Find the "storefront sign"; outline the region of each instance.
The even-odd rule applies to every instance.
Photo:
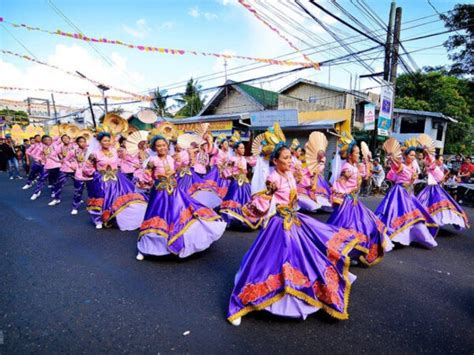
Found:
[[[271,127],[275,122],[279,123],[281,127],[296,126],[298,125],[298,114],[297,110],[293,109],[287,109],[285,110],[277,110],[259,111],[250,113],[250,119],[252,127]]]

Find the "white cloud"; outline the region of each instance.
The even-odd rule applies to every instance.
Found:
[[[188,15],[192,17],[196,18],[200,17],[201,14],[198,7],[197,6],[190,8],[188,11]]]
[[[209,21],[213,20],[218,18],[218,15],[214,13],[206,12],[204,14],[205,19]]]
[[[126,25],[123,26],[123,30],[130,35],[137,38],[143,38],[147,36],[150,32],[150,29],[147,24],[146,20],[142,18],[142,19],[137,20],[134,27],[130,27]]]
[[[175,28],[176,27],[176,23],[171,21],[166,21],[162,23],[161,23],[159,27],[160,30],[170,30]]]
[[[210,12],[203,12],[199,9],[198,5],[188,9],[188,15],[194,18],[200,18],[202,17],[207,20],[210,21],[214,20],[218,18],[218,15],[214,13]]]
[[[224,6],[231,5],[238,5],[238,4],[237,0],[216,0],[218,3]]]
[[[138,86],[144,86],[145,77],[139,73],[130,71],[126,58],[113,51],[109,56],[113,64],[111,67],[95,56],[89,50],[77,45],[70,46],[56,45],[54,52],[44,61],[50,64],[55,65],[73,72],[77,70],[89,78],[131,92],[140,91],[130,83],[135,81]],[[0,71],[2,75],[0,79],[0,86],[6,86],[32,88],[40,88],[52,90],[100,94],[99,90],[90,82],[72,76],[58,70],[34,63],[29,63],[25,66],[15,65],[14,61],[10,61],[10,57],[5,55],[0,60]],[[0,90],[0,97],[21,100],[32,97],[51,99],[50,93],[33,91],[6,91]],[[56,103],[80,106],[84,106],[88,103],[85,97],[60,94],[55,94]],[[107,92],[110,96],[129,96],[112,89]],[[126,72],[128,76],[124,77],[122,72]]]

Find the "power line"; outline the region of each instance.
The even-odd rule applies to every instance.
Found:
[[[99,56],[103,61],[113,69],[117,71],[122,75],[127,78],[127,82],[130,81],[134,81],[134,79],[130,77],[127,73],[116,67],[112,61],[106,56],[92,43],[89,40],[87,43]],[[80,34],[84,36],[83,32],[71,20],[54,4],[52,0],[48,0],[49,4],[56,13],[68,24]]]
[[[13,35],[3,23],[2,25],[3,29],[8,32],[11,37],[22,47],[34,58],[37,60],[39,60],[38,59],[23,43],[17,37]]]
[[[259,64],[255,63],[238,66],[228,69],[228,74],[231,75],[233,70],[237,70],[243,68],[254,67],[251,71],[269,66],[269,64],[263,65],[256,67]],[[196,77],[195,79],[200,79],[210,77],[215,77],[215,79],[210,79],[205,81],[218,79],[224,71],[215,72],[200,76]],[[409,27],[404,27],[402,30],[403,32],[411,29],[420,27],[440,21],[438,18],[437,20],[425,22],[421,24],[414,25]],[[173,83],[162,86],[165,89],[172,89],[184,85],[187,81],[187,80],[179,82]],[[319,48],[333,44],[337,44],[337,41],[332,41],[324,44],[310,47],[301,50],[304,51],[302,52]],[[404,22],[403,24],[406,24],[420,21],[429,18],[436,16],[437,15],[429,15]],[[336,46],[322,49],[309,54],[314,54],[319,52],[332,50],[339,47],[339,45]],[[289,52],[274,58],[277,59],[287,57],[292,55],[297,52]],[[352,35],[343,39],[346,40],[353,39],[363,37],[359,35]],[[353,44],[367,41],[365,39],[359,39],[351,43]],[[377,33],[382,32],[382,30],[375,31],[370,32],[372,33]],[[151,88],[147,89],[141,92],[147,92],[153,89]],[[294,6],[298,6],[295,3]]]

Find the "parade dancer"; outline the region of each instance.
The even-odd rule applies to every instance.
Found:
[[[54,153],[57,155],[59,160],[61,164],[56,182],[53,186],[53,191],[54,197],[52,201],[47,205],[51,206],[55,206],[61,202],[61,195],[65,184],[68,179],[74,179],[74,161],[71,161],[70,153],[75,149],[74,144],[70,142],[70,137],[64,134],[61,139],[61,143],[57,147]]]
[[[298,202],[300,207],[304,210],[313,212],[319,209],[323,209],[328,212],[332,212],[331,193],[330,186],[324,177],[324,173],[326,161],[325,153],[328,143],[327,139],[322,132],[312,132],[306,145],[306,160],[307,164],[306,168],[301,167],[301,174],[294,177],[299,177],[298,184]],[[308,156],[310,157],[311,163],[311,168],[308,167]]]
[[[235,278],[228,311],[228,320],[235,326],[240,325],[242,317],[253,311],[264,310],[279,316],[305,319],[309,315],[321,309],[337,319],[348,319],[348,306],[351,284],[356,278],[349,273],[350,260],[347,255],[358,241],[354,234],[342,228],[334,227],[297,212],[297,199],[296,182],[290,170],[291,160],[290,150],[281,142],[274,148],[271,161],[277,168],[267,177],[267,190],[254,196],[251,202],[243,207],[246,214],[255,218],[265,218],[264,226],[243,259]]]
[[[445,179],[445,175],[443,169],[443,157],[439,155],[435,158],[434,154],[435,150],[434,143],[431,138],[423,133],[418,139],[418,143],[422,146],[423,150],[425,165],[428,176],[428,184],[416,197],[430,214],[435,222],[439,226],[452,225],[457,229],[464,229],[469,228],[468,218],[465,212],[462,208],[444,189],[441,185]]]
[[[27,148],[25,152],[29,159],[31,165],[26,184],[21,188],[24,190],[31,188],[34,182],[40,177],[42,173],[44,168],[43,163],[42,165],[40,161],[42,146],[41,139],[41,135],[38,134],[34,136],[34,143]]]
[[[138,156],[135,154],[130,154],[127,149],[126,145],[127,139],[124,137],[119,137],[119,144],[120,146],[117,152],[119,159],[119,167],[121,172],[131,181],[133,180],[133,175],[136,170],[140,167],[140,162]]]
[[[355,141],[348,135],[341,136],[340,150],[341,158],[347,160],[342,167],[340,176],[333,185],[333,201],[335,205],[334,210],[327,222],[327,223],[353,231],[359,240],[359,244],[351,251],[350,256],[355,262],[359,261],[366,266],[371,266],[376,264],[383,258],[384,254],[392,249],[393,245],[385,232],[386,228],[379,218],[361,202],[358,195],[359,193],[362,179],[358,166],[360,150]]]
[[[260,224],[260,220],[255,218],[244,216],[241,209],[243,205],[250,201],[251,195],[251,189],[250,182],[247,176],[249,166],[255,166],[256,162],[255,157],[245,157],[245,146],[240,140],[233,145],[235,156],[231,157],[229,161],[229,166],[232,179],[226,195],[221,203],[219,212],[227,223],[229,227],[236,228],[243,227],[247,229],[257,229]]]
[[[204,180],[209,181],[214,181],[216,184],[216,190],[221,202],[227,193],[230,182],[229,176],[231,175],[228,167],[230,159],[232,155],[229,145],[229,141],[225,135],[221,135],[216,138],[217,147],[214,147],[211,154],[212,155],[210,163],[211,168],[204,178]]]
[[[87,181],[90,181],[92,178],[85,175],[84,173],[84,169],[90,171],[89,162],[85,158],[87,151],[87,142],[85,138],[81,136],[76,138],[76,147],[71,151],[69,153],[66,159],[67,159],[71,162],[74,173],[74,190],[72,206],[71,215],[77,215],[79,207],[82,202],[83,191]]]
[[[151,141],[150,145],[158,155],[150,158],[146,171],[140,176],[151,188],[149,201],[144,220],[141,226],[137,245],[138,251],[137,260],[143,260],[145,256],[152,255],[158,256],[170,254],[177,255],[182,258],[206,249],[223,235],[226,225],[222,218],[212,210],[202,205],[177,186],[174,159],[168,155],[168,142],[163,136],[154,136]]]
[[[56,139],[53,143],[53,139],[49,135],[44,135],[42,138],[41,150],[39,154],[39,158],[40,162],[44,167],[43,171],[34,190],[33,194],[30,199],[35,200],[41,195],[42,189],[44,188],[47,178],[53,189],[53,187],[57,180],[59,173],[61,162],[57,153],[57,146],[61,144],[61,139]],[[54,190],[52,189],[51,197],[54,198]]]
[[[202,204],[209,208],[214,209],[220,205],[224,196],[222,189],[218,186],[218,180],[214,179],[216,176],[208,174],[208,168],[211,161],[210,156],[213,152],[213,138],[210,131],[208,130],[209,124],[203,124],[201,128],[197,133],[202,139],[197,150],[195,150],[191,156],[193,177],[193,183],[189,191],[192,197]]]
[[[413,185],[418,175],[415,167],[413,163],[416,157],[416,140],[407,140],[405,143],[406,148],[403,152],[403,161],[401,146],[395,138],[390,138],[384,143],[383,147],[388,156],[391,168],[386,177],[395,183],[382,201],[375,212],[378,217],[382,220],[387,229],[386,231],[392,241],[405,245],[409,245],[413,242],[415,242],[429,248],[437,246],[437,243],[434,238],[438,232],[438,227],[433,219],[414,195],[413,190]]]
[[[112,146],[111,135],[106,132],[102,132],[97,135],[97,140],[100,144],[98,151],[92,152],[89,158],[90,164],[83,170],[84,176],[94,178],[87,183],[88,197],[87,204],[87,208],[97,229],[101,229],[104,226],[108,227],[115,221],[120,230],[134,230],[140,227],[143,220],[146,208],[146,202],[145,198],[142,194],[134,192],[134,185],[124,174],[118,171],[119,159],[116,151]]]

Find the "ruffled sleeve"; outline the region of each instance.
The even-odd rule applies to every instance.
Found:
[[[271,174],[266,181],[266,190],[255,194],[252,196],[251,201],[246,204],[242,209],[244,213],[247,217],[258,218],[265,216],[268,212],[271,206],[273,195],[278,188],[276,181],[275,182]]]

